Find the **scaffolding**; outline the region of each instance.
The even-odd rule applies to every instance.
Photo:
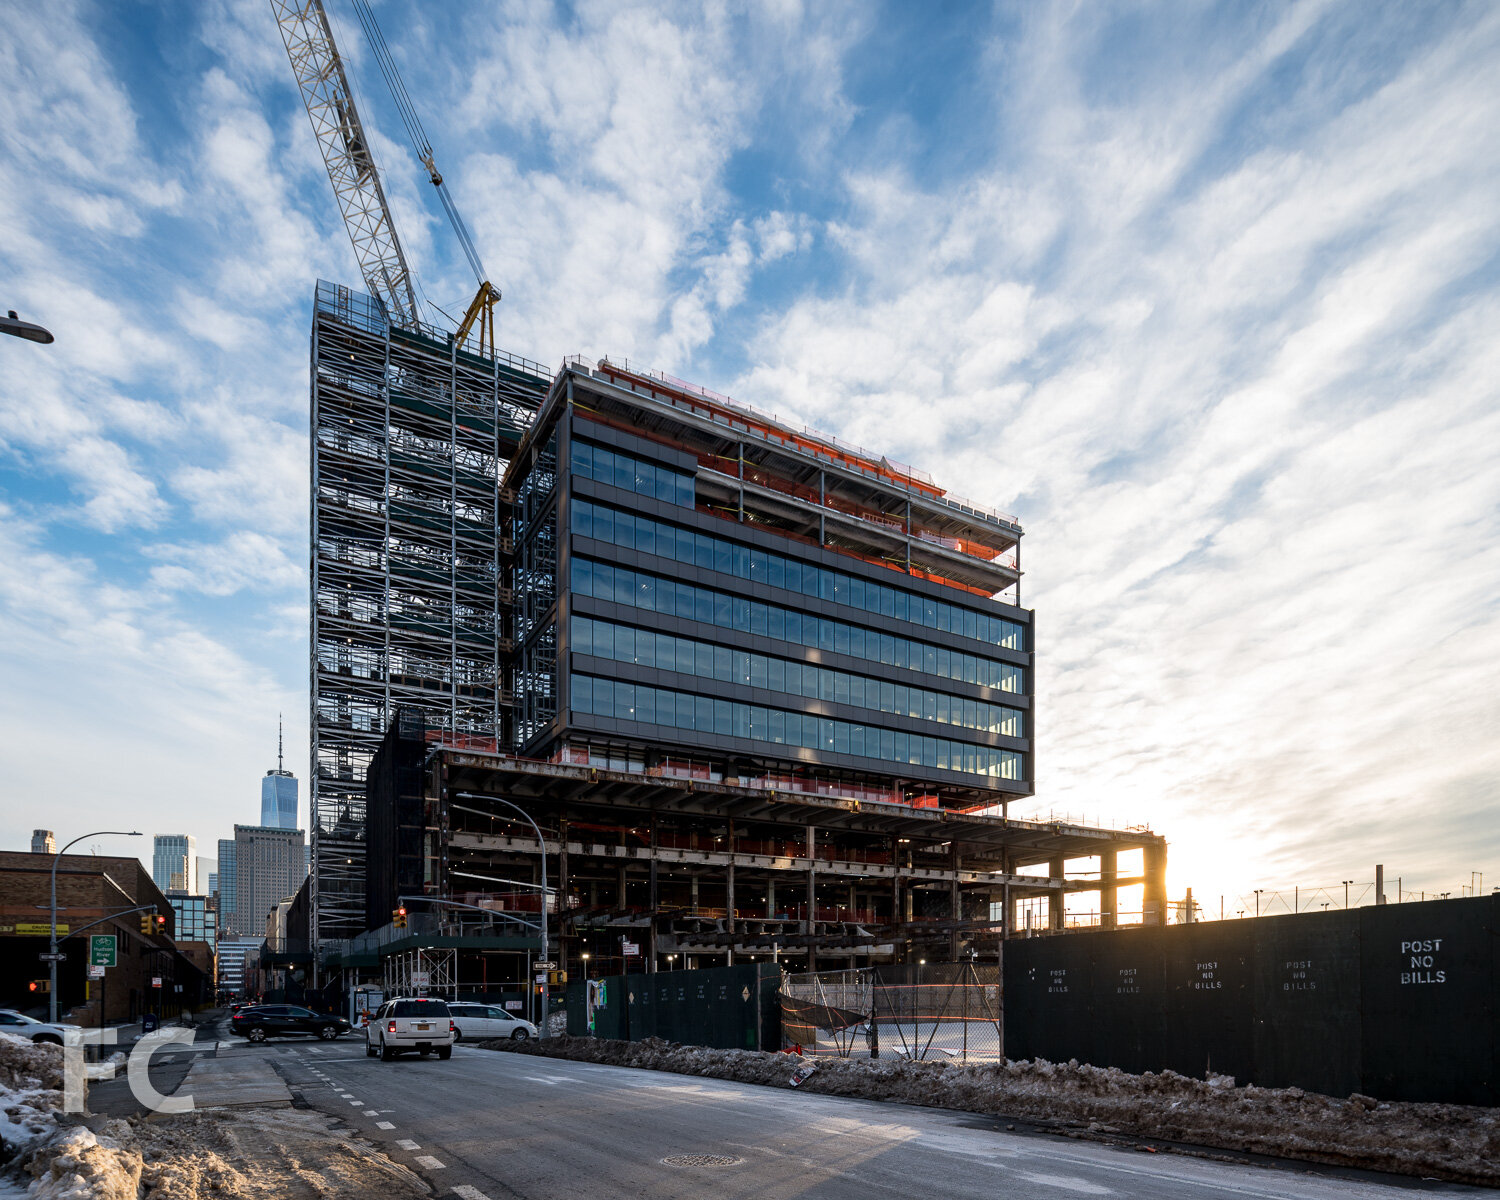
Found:
[[[312,336],[310,609],[312,936],[318,942],[351,937],[365,928],[365,779],[368,765],[398,707],[419,709],[430,727],[457,736],[508,740],[510,693],[505,686],[511,594],[503,584],[501,561],[509,552],[498,482],[549,386],[551,375],[541,364],[505,354],[482,358],[424,334],[391,327],[375,299],[321,280],[317,285]]]

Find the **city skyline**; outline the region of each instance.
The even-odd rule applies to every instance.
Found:
[[[1037,802],[1014,811],[1153,827],[1170,840],[1169,886],[1231,916],[1260,888],[1337,887],[1374,874],[1429,893],[1500,883],[1500,705],[1489,682],[1500,647],[1496,360],[1497,256],[1500,15],[1480,5],[1276,8],[959,10],[933,22],[893,6],[761,11],[726,19],[622,5],[471,21],[447,12],[392,5],[393,49],[436,143],[437,157],[500,287],[500,345],[554,366],[565,354],[622,355],[916,465],[959,494],[1016,513],[1028,536],[1022,604],[1037,611]],[[6,304],[57,333],[55,346],[0,345],[0,661],[9,680],[6,847],[49,825],[61,843],[130,809],[133,829],[190,832],[206,847],[249,818],[275,713],[306,713],[307,332],[315,277],[360,282],[265,4],[135,11],[84,4],[10,13],[17,81],[0,150]],[[401,230],[429,296],[450,311],[473,291],[352,20],[341,36]],[[533,67],[551,54],[589,64],[591,87],[570,91]],[[61,760],[112,782],[82,797],[57,777]],[[306,779],[307,724],[291,720],[286,761]]]

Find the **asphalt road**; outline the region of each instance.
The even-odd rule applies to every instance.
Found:
[[[332,1043],[283,1039],[258,1047],[219,1044],[217,1055],[264,1055],[302,1103],[341,1119],[430,1182],[437,1196],[464,1200],[613,1198],[806,1197],[870,1200],[885,1197],[1057,1198],[1107,1196],[1163,1200],[1312,1200],[1478,1194],[1480,1189],[1286,1164],[1270,1166],[1245,1165],[1089,1143],[1007,1126],[1003,1118],[784,1091],[731,1082],[493,1052],[460,1044],[449,1062],[405,1056],[389,1064],[365,1057],[362,1041],[350,1036]],[[727,1166],[672,1165],[665,1160],[677,1155],[713,1155],[737,1160]]]

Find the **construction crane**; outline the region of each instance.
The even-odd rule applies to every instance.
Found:
[[[479,285],[478,290],[458,328],[456,339],[461,346],[476,331],[479,354],[492,354],[494,350],[494,306],[501,298],[500,292],[490,283],[472,238],[435,163],[432,147],[390,52],[368,0],[351,0],[372,48],[417,156],[426,170]]]
[[[421,314],[410,273],[391,215],[324,8],[321,0],[270,0],[365,283],[394,325],[409,329],[420,328]]]
[[[270,0],[366,284],[397,326],[420,329],[421,315],[411,273],[399,241],[322,0]],[[474,338],[478,354],[494,354],[494,307],[501,295],[487,277],[472,238],[436,166],[433,150],[367,0],[353,0],[356,12],[389,87],[409,137],[436,190],[479,286],[454,337],[460,346]]]

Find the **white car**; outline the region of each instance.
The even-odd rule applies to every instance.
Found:
[[[440,1059],[450,1059],[457,1031],[447,1004],[439,998],[410,997],[388,1000],[378,1008],[366,1027],[367,1056],[389,1061],[402,1051],[413,1050],[424,1056],[435,1051]]]
[[[75,1034],[81,1035],[81,1027],[73,1025],[44,1023],[13,1010],[0,1009],[0,1032],[27,1039],[36,1043],[49,1043],[61,1045]]]
[[[530,1022],[510,1014],[496,1006],[470,1002],[449,1002],[448,1007],[456,1026],[456,1040],[476,1041],[492,1038],[507,1038],[521,1040],[538,1037],[537,1028]]]

